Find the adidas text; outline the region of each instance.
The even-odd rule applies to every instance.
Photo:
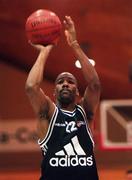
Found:
[[[49,162],[52,167],[60,167],[58,166],[64,167],[68,167],[72,166],[74,167],[79,165],[82,166],[92,166],[93,164],[93,159],[92,155],[88,157],[79,157],[76,155],[75,157],[67,156],[67,155],[64,157],[60,157],[62,158],[55,157],[51,158]]]

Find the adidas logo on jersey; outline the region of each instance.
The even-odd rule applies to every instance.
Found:
[[[93,157],[92,155],[88,157],[87,158],[86,154],[82,148],[78,140],[77,136],[76,136],[71,139],[71,143],[66,144],[64,147],[64,149],[55,153],[56,156],[51,158],[49,162],[52,167],[60,167],[58,166],[64,167],[68,167],[72,166],[74,167],[79,165],[82,166],[92,166],[93,164]]]
[[[88,157],[78,157],[77,155],[74,157],[69,156],[69,158],[66,154],[66,156],[61,158],[57,157],[51,158],[49,162],[52,167],[60,167],[58,166],[64,167],[68,167],[72,166],[74,167],[79,165],[82,166],[92,166],[93,164],[93,159],[92,155]]]

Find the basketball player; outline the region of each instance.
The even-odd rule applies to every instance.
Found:
[[[40,180],[98,180],[98,176],[94,154],[93,150],[94,146],[94,142],[90,131],[89,124],[92,120],[94,116],[97,106],[99,102],[100,94],[100,82],[97,74],[94,68],[89,61],[87,56],[85,55],[76,39],[76,33],[74,23],[70,16],[66,16],[64,22],[65,30],[65,34],[68,44],[71,48],[76,57],[80,62],[82,67],[82,71],[87,84],[86,91],[85,89],[84,95],[78,105],[77,101],[79,94],[77,86],[77,81],[73,74],[68,72],[64,72],[58,75],[55,82],[55,89],[54,93],[56,100],[56,104],[52,101],[40,87],[41,82],[43,81],[43,73],[45,65],[47,58],[53,47],[53,45],[49,45],[45,47],[41,45],[35,45],[33,46],[39,50],[39,55],[28,76],[26,83],[26,91],[29,98],[32,106],[38,118],[38,130],[39,138],[38,143],[42,151],[43,157],[41,168],[41,176]]]

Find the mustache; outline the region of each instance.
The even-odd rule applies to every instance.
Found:
[[[70,94],[71,92],[72,91],[67,88],[62,88],[64,89],[60,90],[60,93],[64,91],[68,91]]]

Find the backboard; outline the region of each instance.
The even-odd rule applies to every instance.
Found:
[[[132,99],[128,100],[105,100],[101,102],[100,108],[101,120],[100,119],[101,125],[101,147],[104,149],[122,150],[126,149],[127,150],[131,150],[132,148]]]

